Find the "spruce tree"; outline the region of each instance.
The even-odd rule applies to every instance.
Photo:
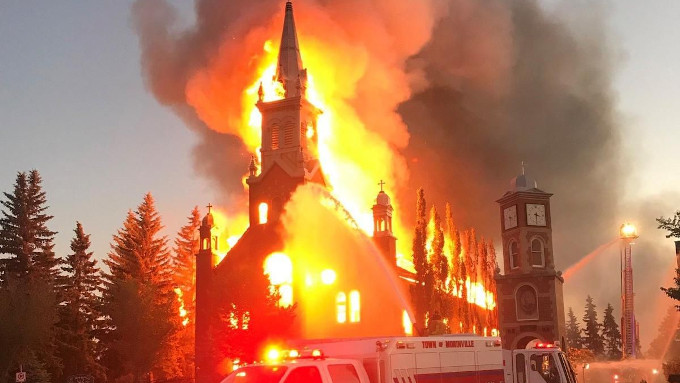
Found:
[[[619,327],[613,315],[613,307],[609,302],[604,312],[602,327],[602,334],[606,355],[611,360],[616,360],[621,359],[622,355],[621,346],[621,334],[619,330]]]
[[[448,318],[451,314],[451,308],[447,284],[447,280],[449,276],[449,262],[444,252],[445,242],[445,238],[440,215],[438,213],[434,205],[431,210],[431,222],[433,230],[432,251],[431,249],[430,260],[431,268],[433,273],[435,302],[432,309],[437,312],[444,318]]]
[[[495,277],[497,266],[497,258],[494,246],[491,241],[488,245],[488,251],[487,249],[488,259],[489,286],[488,288],[491,293],[494,304],[493,308],[489,312],[490,317],[489,321],[491,328],[496,329],[498,328],[497,298],[497,287]]]
[[[447,202],[445,210],[446,231],[449,239],[448,244],[448,249],[451,256],[449,272],[450,283],[449,290],[452,294],[451,305],[451,321],[450,329],[455,333],[461,332],[460,324],[461,320],[461,301],[459,297],[460,291],[460,265],[459,265],[461,246],[460,245],[460,236],[454,222],[452,212],[451,205]]]
[[[22,277],[32,274],[32,276],[52,283],[57,274],[57,266],[58,262],[53,251],[53,242],[55,233],[47,228],[47,224],[53,217],[45,213],[48,208],[45,193],[42,189],[42,178],[37,170],[32,170],[27,174],[23,172],[18,172],[12,193],[4,192],[5,200],[1,201],[3,207],[0,222],[0,254],[7,256],[2,262],[2,279],[6,280],[7,275]]]
[[[14,373],[19,371],[19,365],[23,364],[24,371],[31,371],[27,378],[27,383],[48,383],[56,378],[41,351],[49,351],[53,350],[54,326],[57,321],[57,299],[52,285],[46,281],[38,279],[20,278],[10,275],[0,290],[0,380],[5,382],[14,381]]]
[[[183,312],[182,323],[183,327],[178,334],[180,349],[182,376],[187,377],[192,377],[194,372],[194,355],[195,307],[195,257],[199,249],[198,229],[201,223],[198,207],[194,207],[187,219],[189,221],[180,229],[174,242],[173,256],[174,280],[175,289],[182,304]]]
[[[592,297],[588,295],[586,300],[585,311],[583,318],[583,320],[585,327],[583,331],[585,335],[583,341],[585,348],[591,350],[595,356],[601,356],[604,352],[604,343],[601,335],[600,334],[600,325],[597,319],[597,315],[596,306],[593,302]]]
[[[468,293],[467,282],[468,276],[466,263],[464,258],[461,257],[459,260],[459,265],[461,280],[460,286],[461,294],[459,310],[459,316],[461,320],[462,333],[468,333],[472,331],[471,309],[470,304],[468,300]]]
[[[674,306],[669,306],[665,313],[664,317],[659,325],[656,337],[651,341],[648,353],[648,357],[655,359],[675,359],[680,358],[680,345],[675,345],[678,343],[671,340],[678,338],[678,332],[680,320],[680,313],[676,310]]]
[[[115,375],[108,378],[116,378],[123,375],[129,375],[135,382],[148,379],[148,374],[152,373],[155,379],[167,379],[181,375],[176,349],[177,333],[181,327],[177,297],[173,290],[172,261],[171,255],[167,248],[167,238],[159,235],[163,225],[155,207],[153,198],[150,193],[145,195],[144,199],[135,212],[129,212],[123,226],[114,237],[108,257],[104,262],[109,267],[109,272],[103,275],[104,288],[103,295],[103,313],[107,320],[107,330],[102,341],[106,346],[106,357],[109,370]]]
[[[416,279],[419,283],[411,286],[411,294],[414,307],[416,324],[420,333],[426,326],[426,318],[432,301],[434,276],[427,258],[426,242],[427,238],[427,214],[424,190],[421,188],[417,190],[416,213],[416,223],[412,249],[414,266],[416,273]]]
[[[579,349],[583,348],[583,344],[581,336],[581,330],[577,321],[577,319],[571,307],[569,307],[568,312],[568,317],[566,327],[566,336],[569,349],[570,348]]]
[[[81,222],[76,222],[75,234],[70,245],[72,253],[63,260],[61,268],[63,275],[58,278],[59,286],[62,296],[62,302],[59,313],[58,332],[58,350],[60,357],[64,362],[64,369],[63,373],[65,377],[84,374],[91,375],[99,382],[105,379],[104,367],[99,363],[100,351],[97,334],[101,327],[101,303],[99,297],[101,282],[99,271],[90,249],[90,236],[85,233]]]

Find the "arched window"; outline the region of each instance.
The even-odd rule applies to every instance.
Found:
[[[271,131],[271,150],[275,150],[279,149],[280,145],[279,134],[280,136],[279,126],[275,124],[275,125],[272,126]]]
[[[210,239],[206,238],[204,238],[203,241],[203,250],[207,250],[209,247],[210,243]]]
[[[519,250],[517,241],[513,240],[509,243],[508,247],[510,266],[511,270],[519,267]]]
[[[533,238],[531,242],[531,262],[533,267],[545,267],[545,262],[544,245],[542,240],[538,238]]]
[[[360,293],[356,290],[350,291],[349,298],[350,317],[349,320],[350,322],[355,323],[360,322]]]
[[[264,202],[263,202],[258,205],[259,214],[259,224],[263,224],[267,223],[268,219],[268,204]]]
[[[338,323],[345,323],[347,320],[347,300],[345,292],[339,292],[336,297],[336,319]]]

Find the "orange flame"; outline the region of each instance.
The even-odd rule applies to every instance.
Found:
[[[182,289],[176,288],[174,290],[175,294],[176,292],[178,302],[180,303],[179,310],[178,309],[180,318],[183,318],[182,323],[183,326],[187,326],[189,322],[188,314],[185,308]]]

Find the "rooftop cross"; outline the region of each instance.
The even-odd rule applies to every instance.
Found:
[[[380,186],[381,190],[382,191],[383,191],[383,187],[385,184],[385,182],[383,180],[379,180],[381,181],[377,184]]]
[[[208,209],[208,214],[212,213],[211,212],[211,208],[214,206],[210,203],[206,206]]]

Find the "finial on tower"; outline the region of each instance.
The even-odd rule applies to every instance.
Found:
[[[211,214],[211,208],[214,206],[210,203],[206,206],[208,209],[208,214]]]
[[[255,156],[251,156],[251,161],[249,167],[249,175],[254,177],[255,176],[258,169],[255,160]]]
[[[262,81],[260,81],[260,83],[258,91],[258,101],[261,102],[262,102],[264,97],[264,93]]]
[[[381,192],[383,191],[383,187],[385,184],[385,182],[381,179],[379,183],[377,184],[380,186],[380,190]]]

